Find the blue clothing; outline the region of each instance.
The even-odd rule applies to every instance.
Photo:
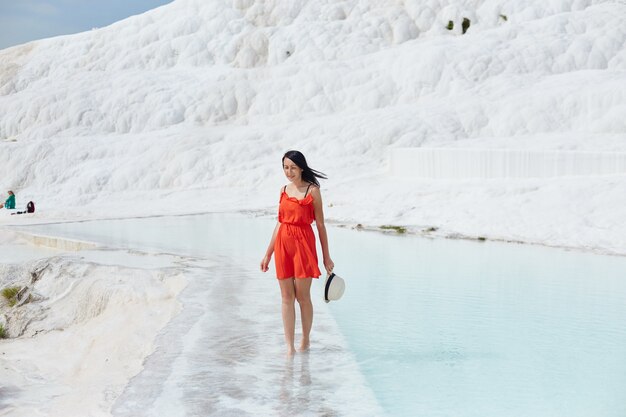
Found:
[[[7,209],[15,209],[15,195],[10,195],[5,202],[4,207]]]

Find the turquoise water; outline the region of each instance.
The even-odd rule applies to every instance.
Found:
[[[626,415],[626,327],[626,258],[605,256],[535,246],[397,236],[332,227],[328,230],[337,273],[346,279],[347,289],[343,300],[330,305],[332,313],[377,400],[389,416],[513,416],[622,417]],[[48,233],[97,241],[119,246],[201,256],[218,254],[229,262],[249,264],[253,271],[265,250],[275,223],[271,220],[232,214],[207,215],[104,221],[38,226],[34,229]],[[321,290],[319,281],[314,290]]]
[[[626,416],[626,330],[622,324],[626,314],[626,259],[522,245],[364,235],[334,249],[340,260],[362,252],[361,261],[350,263],[348,298],[335,306],[333,312],[382,405],[391,415],[404,416]]]

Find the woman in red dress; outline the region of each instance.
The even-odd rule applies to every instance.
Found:
[[[276,271],[282,298],[282,314],[285,337],[289,355],[293,355],[296,351],[294,343],[295,323],[295,300],[299,302],[302,325],[302,338],[299,350],[306,351],[309,347],[309,339],[313,318],[313,308],[310,295],[312,279],[320,276],[314,235],[311,224],[315,221],[322,250],[324,267],[329,275],[335,267],[329,253],[327,234],[324,222],[323,207],[318,178],[326,179],[325,175],[309,167],[303,154],[298,151],[288,151],[282,158],[284,172],[290,183],[280,189],[278,222],[275,228],[265,256],[260,265],[262,271],[266,272],[273,253],[274,254]]]

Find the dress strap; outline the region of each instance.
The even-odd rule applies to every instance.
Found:
[[[283,193],[286,193],[286,184],[283,189]]]
[[[306,197],[308,193],[309,189],[311,185],[310,183],[309,186],[308,186],[306,191],[305,192],[304,198],[305,197]]]

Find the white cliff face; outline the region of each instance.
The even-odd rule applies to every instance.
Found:
[[[302,149],[313,167],[329,174],[327,217],[337,221],[368,223],[433,224],[454,233],[484,234],[485,229],[499,238],[608,249],[604,238],[587,239],[603,232],[582,221],[564,225],[560,213],[572,205],[572,195],[586,217],[605,209],[584,194],[591,189],[611,205],[624,205],[623,180],[584,179],[585,190],[550,197],[550,213],[529,221],[515,206],[509,214],[522,229],[513,233],[507,223],[493,224],[493,211],[511,202],[510,195],[488,191],[502,185],[425,182],[406,186],[390,175],[389,148],[447,146],[542,150],[624,151],[626,92],[625,6],[607,1],[343,1],[289,2],[180,0],[98,30],[34,42],[0,51],[0,167],[3,186],[18,189],[18,201],[38,200],[41,216],[63,217],[171,213],[217,209],[273,209],[282,179],[279,162],[284,150]],[[457,198],[475,187],[495,197],[478,202],[470,196]],[[390,211],[385,198],[387,190],[404,195]],[[526,195],[524,199],[534,213],[545,197]],[[566,236],[559,225],[583,231],[585,238]],[[608,223],[626,224],[626,216],[613,211]],[[558,178],[538,185],[560,189]],[[424,192],[433,200],[422,206]],[[463,35],[464,18],[471,23]],[[611,251],[624,243],[610,243]]]
[[[141,370],[145,357],[154,350],[154,337],[181,308],[177,296],[186,284],[184,269],[174,263],[174,257],[109,252],[82,252],[74,256],[67,254],[39,260],[0,265],[0,288],[21,288],[14,307],[3,296],[0,302],[0,322],[6,333],[7,340],[2,340],[2,369],[3,385],[12,393],[10,400],[0,399],[4,411],[20,416],[32,414],[59,415],[92,414],[105,415],[130,378]],[[2,249],[17,249],[8,242],[2,242]],[[21,253],[29,251],[22,247]],[[118,265],[110,264],[113,259]]]
[[[132,270],[118,266],[99,265],[91,262],[79,262],[75,259],[57,258],[53,257],[25,263],[3,265],[0,271],[2,288],[15,287],[21,289],[15,304],[18,308],[7,308],[5,299],[2,308],[9,337],[33,336],[39,333],[46,333],[53,330],[62,331],[76,325],[87,322],[107,313],[107,309],[118,310],[120,306],[144,308],[149,304],[172,299],[177,291],[171,288],[176,279],[167,281],[164,271],[156,271],[137,269]],[[174,301],[171,309],[176,309]],[[183,278],[179,273],[178,281]]]

